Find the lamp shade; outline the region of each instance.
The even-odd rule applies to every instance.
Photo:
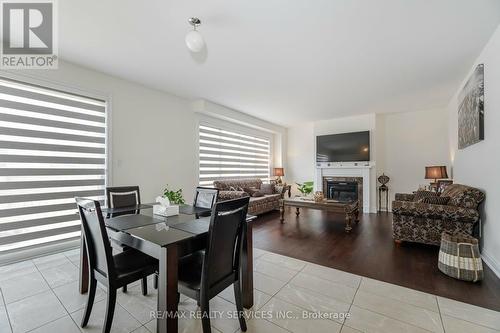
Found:
[[[274,176],[284,176],[284,168],[274,168]]]
[[[447,166],[429,166],[425,168],[426,172],[425,175],[425,179],[444,179],[448,178],[446,167]]]

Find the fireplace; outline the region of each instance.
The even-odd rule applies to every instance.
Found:
[[[363,177],[323,177],[323,191],[325,198],[342,202],[347,202],[358,201],[361,209],[363,206]]]
[[[358,186],[357,182],[345,182],[341,181],[327,180],[326,183],[326,195],[327,199],[330,199],[342,202],[352,202],[358,200]]]

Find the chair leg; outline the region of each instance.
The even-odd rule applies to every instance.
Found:
[[[148,292],[147,287],[147,277],[143,277],[141,281],[141,285],[142,295],[145,296],[146,296]]]
[[[81,326],[83,328],[87,326],[89,320],[93,305],[95,297],[97,282],[94,278],[91,277],[89,282],[88,297],[87,304],[85,310],[84,315],[82,319]]]
[[[201,309],[202,315],[202,325],[203,333],[211,333],[210,314],[208,296],[206,299],[202,299],[200,302]]]
[[[154,286],[153,284],[154,289],[158,289],[158,275],[156,272],[154,275]]]
[[[242,304],[242,295],[239,281],[237,281],[233,283],[235,299],[236,306],[238,313],[238,318],[240,326],[241,331],[246,332],[247,328],[245,319],[245,315],[244,310]]]
[[[123,286],[122,289],[123,293],[127,293],[128,289],[127,290],[127,285]]]
[[[111,329],[114,313],[116,301],[116,289],[110,289],[112,288],[108,289],[108,294],[106,311],[104,324],[103,329],[103,333],[109,333]]]

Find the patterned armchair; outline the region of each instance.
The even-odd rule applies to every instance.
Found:
[[[480,218],[478,207],[485,197],[484,193],[478,189],[460,184],[452,184],[445,188],[442,195],[425,193],[419,191],[414,194],[396,194],[395,200],[392,204],[393,218],[392,226],[393,228],[393,237],[396,242],[405,241],[416,242],[434,245],[440,245],[442,232],[446,231],[453,234],[462,233],[472,235],[476,224]]]
[[[219,201],[227,200],[250,196],[250,200],[248,208],[248,214],[255,215],[259,215],[266,212],[279,209],[279,202],[283,197],[286,189],[284,186],[273,184],[263,184],[259,178],[251,178],[247,179],[231,179],[214,181],[214,187],[219,189]],[[253,191],[257,190],[264,191],[264,187],[268,191],[264,194],[255,197]]]

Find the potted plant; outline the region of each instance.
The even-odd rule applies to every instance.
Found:
[[[296,183],[296,184],[298,187],[299,192],[303,193],[302,194],[302,196],[306,197],[310,195],[312,193],[313,189],[314,182],[312,181],[306,181],[308,182],[300,183]]]
[[[154,205],[153,209],[153,213],[157,215],[166,216],[171,216],[179,214],[179,205],[186,204],[182,193],[182,189],[174,190],[170,190],[167,185],[162,196],[157,197],[155,201],[159,203],[158,205]]]

